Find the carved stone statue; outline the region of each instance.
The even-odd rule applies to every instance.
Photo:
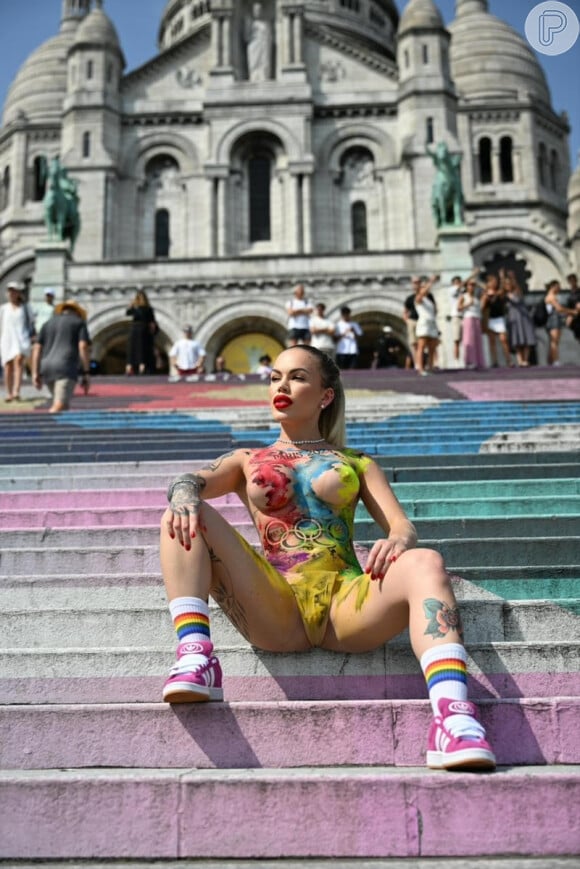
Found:
[[[461,155],[451,155],[445,142],[439,142],[434,152],[427,147],[427,152],[432,159],[437,170],[432,188],[431,204],[434,219],[437,227],[448,225],[459,226],[463,224],[463,197],[460,172]]]
[[[248,80],[257,82],[267,80],[271,78],[272,37],[270,24],[262,18],[262,5],[254,2],[252,13],[252,19],[250,24],[247,45]]]
[[[80,230],[79,201],[77,182],[69,177],[66,169],[61,164],[59,158],[55,157],[50,162],[47,172],[47,179],[46,190],[43,202],[45,224],[48,231],[49,239],[63,241],[69,239],[72,252]]]

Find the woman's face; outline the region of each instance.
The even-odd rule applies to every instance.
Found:
[[[323,406],[327,406],[334,396],[333,388],[325,388],[322,383],[319,361],[309,352],[296,347],[283,351],[274,362],[270,378],[269,396],[273,418],[278,421],[288,419],[310,423],[313,418],[317,420]]]

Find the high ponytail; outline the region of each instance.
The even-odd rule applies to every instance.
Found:
[[[297,345],[302,350],[307,352],[318,360],[323,388],[332,388],[335,398],[320,412],[319,423],[320,433],[328,443],[339,448],[346,446],[345,401],[345,396],[340,371],[334,360],[329,355],[310,345]]]

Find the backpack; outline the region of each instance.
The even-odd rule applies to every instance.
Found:
[[[542,327],[546,325],[548,318],[548,313],[544,298],[534,305],[532,312],[532,318],[533,322],[536,327]]]

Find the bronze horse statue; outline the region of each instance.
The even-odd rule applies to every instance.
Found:
[[[432,159],[437,170],[432,189],[431,204],[433,216],[437,227],[448,225],[459,226],[463,224],[463,196],[461,184],[460,167],[461,157],[457,155],[451,155],[445,142],[439,142],[434,152],[427,148],[427,152]]]
[[[79,200],[76,181],[69,177],[66,169],[62,167],[58,158],[53,158],[48,168],[46,190],[43,202],[45,222],[50,240],[64,241],[69,240],[72,253],[80,231]]]

